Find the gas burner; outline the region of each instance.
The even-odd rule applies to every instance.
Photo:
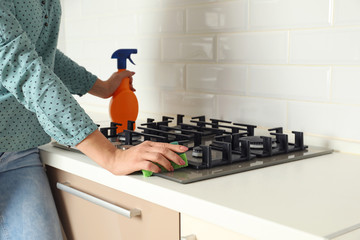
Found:
[[[250,149],[263,149],[264,147],[264,142],[262,137],[258,136],[245,136],[247,137],[242,137],[239,139],[244,140],[251,142],[250,143]],[[276,148],[277,144],[276,143],[276,139],[274,138],[272,139],[271,140],[272,144],[272,148]]]

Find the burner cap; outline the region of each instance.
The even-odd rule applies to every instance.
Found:
[[[141,138],[141,136],[137,135],[136,136],[132,136],[132,141],[139,141]],[[125,140],[125,135],[124,134],[120,134],[119,136],[119,140],[124,142],[126,139]]]
[[[198,146],[197,146],[193,148],[192,156],[194,157],[198,157],[201,158],[202,156],[202,148]]]
[[[248,136],[240,138],[242,140],[246,140],[250,142],[250,148],[256,149],[260,149],[263,148],[263,139],[261,137],[257,136]],[[276,140],[274,137],[272,140],[272,147],[275,148],[276,146]]]

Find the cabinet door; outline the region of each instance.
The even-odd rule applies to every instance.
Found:
[[[181,232],[182,240],[190,240],[194,239],[199,240],[255,240],[252,238],[250,238],[223,228],[219,226],[206,222],[185,214],[181,213]]]
[[[178,240],[180,235],[179,217],[179,213],[163,207],[105,186],[51,167],[47,166],[47,172],[55,200],[61,221],[68,240],[97,240],[101,239],[112,240],[146,240],[150,239],[167,240]],[[66,192],[59,190],[56,186],[57,182],[66,183],[73,188],[90,195],[125,209],[140,209],[141,215],[136,217],[128,218],[112,211],[90,202]]]

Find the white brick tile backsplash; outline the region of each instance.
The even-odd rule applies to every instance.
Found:
[[[162,101],[163,111],[167,113],[174,114],[184,114],[188,116],[194,116],[205,115],[209,117],[213,117],[217,116],[215,101],[215,96],[211,94],[186,93],[182,92],[177,92],[167,91],[162,94]]]
[[[122,48],[138,48],[138,54],[133,56],[136,66],[127,63],[129,69],[135,71],[134,84],[140,107],[140,116],[157,115],[184,114],[188,117],[201,115],[257,125],[264,128],[277,127],[305,132],[305,138],[316,144],[332,146],[337,150],[360,152],[360,93],[360,0],[150,0],[110,0],[105,3],[94,0],[62,0],[63,16],[59,47],[69,56],[102,79],[107,79],[116,69],[116,61],[109,56],[116,50]],[[90,111],[108,108],[108,101],[97,101],[90,97],[78,98],[82,105]]]
[[[335,0],[334,17],[334,22],[335,26],[340,25],[359,25],[360,23],[360,13],[359,15],[360,9],[360,1],[356,0]]]
[[[66,52],[67,56],[68,56],[75,61],[79,61],[78,60],[85,52],[83,48],[83,44],[84,40],[78,39],[71,39],[73,40],[69,40],[63,45],[67,48],[63,49],[60,50],[64,50],[62,51]]]
[[[116,0],[106,0],[106,5],[103,1],[93,0],[79,0],[77,1],[82,1],[82,10],[83,14],[88,16],[92,15],[97,16],[97,15],[106,13],[107,14],[113,14],[118,12],[118,8],[116,8],[120,5],[120,1]]]
[[[209,92],[213,93],[224,94],[228,93],[233,94],[244,95],[246,86],[247,68],[246,66],[236,65],[195,64],[188,64],[186,70],[186,86],[188,90],[202,92]]]
[[[149,8],[155,8],[157,9],[161,5],[163,0],[154,0],[148,1],[150,0],[131,0],[133,1],[125,0],[117,0],[118,2],[118,11],[124,11],[125,9],[128,11],[143,11],[144,9],[146,10]]]
[[[259,126],[276,127],[286,127],[287,124],[286,119],[286,102],[278,100],[243,97],[220,95],[222,96],[218,96],[218,101],[217,106],[220,118],[227,119],[234,122],[251,124]]]
[[[357,28],[329,29],[296,31],[290,32],[290,63],[313,64],[360,64],[360,28],[356,27]]]
[[[147,112],[162,113],[163,111],[161,101],[161,93],[162,92],[157,89],[149,89],[138,87],[135,93],[137,97],[139,105],[139,111]]]
[[[290,129],[296,129],[299,131],[303,131],[306,133],[311,133],[325,136],[348,139],[348,140],[352,139],[360,142],[360,106],[356,106],[333,104],[310,103],[306,102],[289,102],[289,106],[288,121]]]
[[[290,28],[321,27],[327,27],[331,25],[332,9],[331,0],[279,0],[275,1],[269,0],[250,0],[250,29],[277,29]]]
[[[161,58],[161,50],[160,52],[161,46],[161,39],[156,37],[146,37],[144,38],[140,38],[138,41],[138,52],[137,57],[142,60],[144,59],[147,60],[160,60]]]
[[[136,48],[138,49],[138,53],[136,56],[142,58],[140,57],[144,57],[142,53],[143,53],[142,49],[140,53],[139,54],[140,48],[139,50],[141,41],[135,34],[134,36],[130,36],[126,37],[122,36],[123,37],[117,37],[115,42],[113,39],[115,38],[110,36],[109,35],[108,39],[110,39],[116,43],[117,47],[117,49],[124,48]],[[150,42],[151,45],[154,45],[154,47],[152,47],[157,49],[158,52],[160,45],[160,40],[158,39],[151,38],[147,41],[148,38],[146,38],[145,42]],[[155,54],[159,56],[161,54]]]
[[[72,18],[68,19],[65,19],[61,21],[66,23],[66,36],[70,41],[74,39],[75,38],[88,39],[96,36],[99,35],[98,25],[98,21],[97,18],[79,18],[77,19]]]
[[[360,104],[360,66],[356,67],[342,67],[338,66],[333,68],[333,72],[332,79],[333,83],[332,94],[332,98],[333,102],[352,104]]]
[[[167,90],[184,90],[184,78],[185,64],[169,64],[147,63],[141,63],[137,64],[138,68],[134,77],[134,81],[136,82],[136,85],[142,88],[162,89]]]
[[[180,9],[181,10],[163,10],[159,11],[159,10],[139,14],[139,29],[140,33],[146,34],[163,33],[179,33],[184,32],[184,10]]]
[[[112,55],[115,50],[113,49],[117,47],[117,46],[115,42],[109,39],[104,39],[102,40],[103,44],[99,45],[98,39],[90,39],[86,41],[83,41],[82,46],[82,51],[85,52],[89,52],[93,53],[89,56],[89,55],[82,56],[82,58],[89,58],[95,60],[99,59],[103,59],[103,61],[108,60],[108,62],[112,61],[113,63],[114,69],[116,69],[116,60],[111,60]]]
[[[249,71],[247,85],[247,95],[263,97],[270,97],[288,99],[290,99],[320,101],[329,101],[330,93],[330,67],[281,66],[269,66],[264,65],[260,66],[250,66]]]
[[[204,3],[208,3],[217,2],[220,0],[180,0],[182,1],[176,0],[162,0],[162,6],[165,7],[183,6],[194,5]],[[145,0],[147,1],[149,0]]]
[[[225,2],[220,4],[216,4],[208,6],[209,7],[200,6],[188,8],[187,13],[187,31],[192,32],[198,32],[205,31],[209,32],[216,31],[233,31],[246,30],[248,25],[248,0],[240,0],[242,1],[229,2]]]
[[[79,19],[82,15],[82,5],[81,1],[80,1],[61,0],[60,0],[62,8],[62,14],[63,20],[66,19],[72,18],[73,20],[75,19]],[[64,24],[62,25],[68,25],[66,24],[62,23]],[[68,30],[67,28],[66,31]]]
[[[264,63],[279,64],[287,63],[288,53],[288,33],[284,31],[285,32],[266,32],[244,33],[233,35],[223,35],[219,36],[218,45],[218,58],[220,62],[230,62],[251,63],[255,63],[259,64]]]
[[[114,37],[119,36],[125,36],[134,35],[138,32],[137,25],[137,18],[136,14],[116,14],[114,15],[108,15],[100,17],[99,18],[98,22],[99,30],[99,34],[102,36],[110,36]]]
[[[168,61],[188,60],[207,61],[213,61],[215,53],[214,52],[214,37],[210,36],[198,36],[194,37],[165,37],[162,42],[163,60]]]

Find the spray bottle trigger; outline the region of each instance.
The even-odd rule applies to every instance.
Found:
[[[128,60],[134,65],[136,65],[133,61],[129,55]]]
[[[131,54],[135,54],[137,53],[137,49],[119,49],[112,54],[111,58],[113,58],[117,59],[117,63],[119,71],[121,69],[126,69],[126,60],[128,59],[131,63],[135,65],[135,64],[131,58]]]

